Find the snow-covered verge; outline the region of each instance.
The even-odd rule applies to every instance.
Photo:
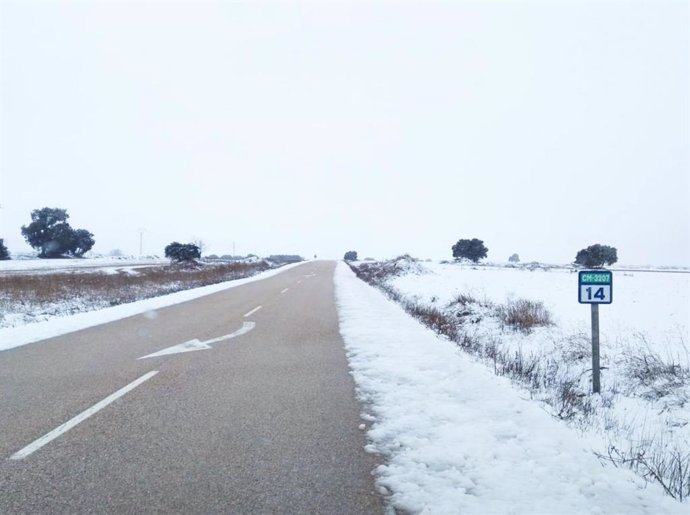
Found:
[[[435,514],[520,514],[549,513],[656,514],[689,512],[686,507],[666,496],[658,485],[646,484],[629,470],[603,466],[591,450],[602,444],[595,435],[582,435],[553,418],[521,391],[464,353],[454,344],[426,329],[380,292],[360,281],[346,265],[340,263],[335,272],[336,295],[342,333],[357,391],[366,411],[362,416],[371,423],[368,433],[370,451],[383,454],[386,462],[376,470],[378,483],[390,492],[390,502],[395,509],[405,512]]]
[[[63,316],[59,313],[45,321],[16,327],[0,329],[0,351],[5,350],[102,324],[167,307],[252,282],[269,278],[304,263],[296,263],[265,271],[247,278],[239,279],[187,290],[103,309],[80,313],[70,316]]]
[[[58,270],[72,270],[77,271],[85,269],[101,268],[105,269],[163,265],[169,263],[169,259],[158,258],[106,257],[99,257],[95,258],[77,258],[71,259],[67,258],[53,259],[28,258],[0,261],[0,272],[31,271],[35,273],[48,272],[52,272]]]
[[[591,394],[591,355],[589,307],[577,304],[577,275],[568,271],[548,269],[536,270],[444,264],[419,263],[407,256],[387,262],[355,265],[359,276],[376,285],[401,304],[405,310],[491,368],[495,374],[509,377],[553,416],[582,431],[597,437],[602,443],[594,449],[609,464],[631,468],[647,480],[659,483],[675,498],[686,501],[690,495],[690,353],[687,348],[690,293],[690,274],[652,272],[614,273],[614,304],[601,307],[602,395]],[[509,315],[517,310],[520,323],[533,315],[533,325],[519,326]]]

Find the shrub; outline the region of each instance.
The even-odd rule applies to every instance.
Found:
[[[517,253],[513,253],[508,259],[509,262],[512,263],[519,263],[520,261],[519,255]]]
[[[193,262],[201,257],[201,252],[198,246],[192,243],[184,244],[173,242],[164,248],[165,256],[176,262]]]
[[[467,259],[475,263],[487,256],[488,250],[485,246],[483,241],[475,238],[471,239],[460,239],[452,248],[453,257],[457,259]]]
[[[510,302],[498,308],[498,317],[505,326],[528,333],[535,327],[553,325],[550,314],[542,302],[523,299],[520,299]]]
[[[463,306],[474,304],[479,304],[479,302],[476,298],[469,294],[465,293],[461,293],[456,295],[453,301],[454,304],[459,304]]]
[[[347,251],[344,256],[344,260],[347,261],[357,261],[357,252],[355,251]]]
[[[590,268],[600,268],[607,264],[611,265],[617,262],[617,249],[610,246],[598,244],[594,244],[578,252],[575,259],[575,264]]]

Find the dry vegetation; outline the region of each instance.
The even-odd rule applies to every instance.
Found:
[[[406,272],[415,262],[407,255],[387,262],[363,263],[351,267],[359,278],[378,288],[423,324],[455,343],[466,352],[493,366],[496,375],[508,377],[529,389],[531,395],[547,403],[553,415],[583,429],[594,424],[598,407],[608,408],[619,391],[612,391],[596,399],[587,390],[585,378],[590,370],[591,351],[588,335],[576,334],[558,339],[553,353],[515,351],[505,348],[501,341],[501,333],[506,330],[528,334],[538,328],[553,325],[551,315],[541,302],[518,298],[505,304],[497,304],[462,293],[447,305],[437,305],[435,297],[430,305],[408,298],[389,284],[388,279]],[[617,425],[609,420],[614,440],[628,442],[627,447],[610,445],[608,455],[599,455],[601,459],[635,471],[647,480],[658,482],[669,495],[681,501],[690,498],[690,452],[686,449],[670,446],[654,436],[640,440],[635,437],[631,428]],[[668,405],[685,405],[690,399],[690,369],[680,364],[683,360],[660,356],[644,339],[637,348],[631,347],[620,367],[623,380],[634,389],[625,395],[641,397],[651,402],[662,400]],[[490,321],[498,330],[497,334],[479,336],[474,329],[481,321]]]
[[[68,314],[126,303],[184,290],[251,276],[271,267],[264,261],[250,264],[242,263],[211,265],[176,265],[122,270],[112,273],[102,271],[92,272],[79,271],[41,274],[13,274],[0,277],[0,325],[9,314],[21,318],[22,323],[41,320],[56,314]]]

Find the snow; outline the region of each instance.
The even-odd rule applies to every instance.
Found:
[[[192,300],[224,290],[271,277],[302,264],[296,263],[271,270],[246,278],[178,292],[153,298],[89,312],[81,313],[65,317],[58,317],[42,322],[15,327],[0,329],[0,351],[6,350],[61,335],[140,314],[155,317],[155,310]]]
[[[393,278],[389,283],[406,296],[416,297],[428,304],[433,296],[438,304],[447,304],[457,293],[468,293],[479,299],[502,303],[513,298],[525,298],[542,301],[555,317],[556,324],[566,333],[590,332],[590,306],[577,303],[577,274],[568,270],[558,269],[529,271],[521,269],[494,267],[477,267],[446,264],[424,263],[428,274],[408,274]],[[681,341],[690,342],[690,273],[677,273],[654,271],[625,272],[619,271],[613,273],[613,304],[600,306],[600,328],[603,347],[606,341],[632,341],[635,334],[644,336],[653,345],[674,353],[685,353],[685,349],[678,345]]]
[[[145,259],[143,258],[95,258],[73,259],[36,259],[16,259],[0,261],[0,273],[7,272],[30,271],[34,273],[41,272],[52,272],[66,270],[77,271],[85,269],[97,269],[101,267],[107,270],[116,267],[128,268],[133,267],[152,266],[170,264],[170,259],[154,258]]]
[[[386,461],[377,470],[377,482],[391,492],[390,503],[397,509],[417,513],[451,514],[524,513],[583,513],[636,514],[689,513],[689,508],[666,496],[657,484],[646,485],[630,471],[602,465],[591,451],[596,444],[547,414],[537,403],[524,398],[525,393],[460,351],[456,346],[423,327],[377,290],[358,280],[345,264],[339,264],[335,274],[336,294],[342,334],[359,397],[365,407],[364,419],[372,422],[368,434],[370,451],[384,454]]]

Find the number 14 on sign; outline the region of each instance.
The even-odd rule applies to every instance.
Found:
[[[607,285],[605,286],[582,285],[580,295],[580,303],[611,303],[611,287]]]

